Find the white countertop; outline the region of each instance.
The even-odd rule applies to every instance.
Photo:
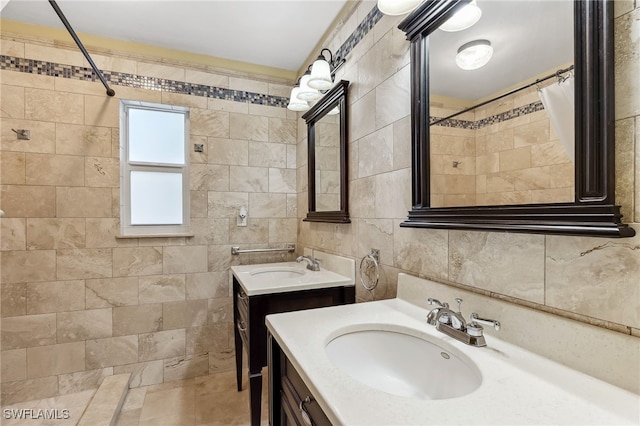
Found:
[[[306,269],[307,261],[299,263],[293,262],[284,262],[252,265],[232,266],[231,270],[245,292],[249,296],[295,291],[344,286],[351,286],[355,285],[355,280],[351,278],[333,272],[321,267],[319,271],[313,271]],[[268,272],[270,271],[295,271],[301,274],[291,278],[270,278]]]
[[[514,425],[519,424],[570,425],[640,424],[640,396],[556,363],[491,336],[486,337],[487,347],[481,348],[468,346],[439,332],[424,321],[428,311],[399,299],[380,301],[271,315],[266,320],[268,328],[303,379],[332,423],[336,425],[497,424]],[[482,383],[476,391],[462,397],[437,400],[423,400],[392,395],[369,387],[352,378],[332,363],[325,353],[325,345],[334,338],[345,333],[365,329],[394,330],[419,337],[442,339],[476,364],[482,374]]]

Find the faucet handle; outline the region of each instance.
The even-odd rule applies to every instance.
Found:
[[[463,301],[464,300],[460,298],[456,298],[454,299],[455,301],[458,305],[458,309],[457,313],[461,314],[461,304]]]
[[[428,298],[428,304],[431,305],[435,304],[436,305],[439,307],[444,308],[449,308],[449,304],[445,302],[446,303],[443,303],[436,299],[432,298]]]
[[[470,318],[471,318],[472,323],[478,324],[482,324],[490,326],[493,326],[496,331],[500,331],[501,325],[499,321],[490,319],[486,319],[479,317],[477,313],[472,313]]]

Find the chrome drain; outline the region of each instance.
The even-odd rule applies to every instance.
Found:
[[[441,352],[440,355],[445,359],[450,359],[450,355],[445,352]]]

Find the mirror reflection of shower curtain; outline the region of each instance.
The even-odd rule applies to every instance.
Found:
[[[575,137],[574,80],[574,75],[570,76],[546,87],[539,89],[540,98],[549,117],[552,127],[560,139],[560,143],[568,155],[571,161],[575,163]]]

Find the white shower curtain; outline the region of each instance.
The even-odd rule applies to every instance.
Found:
[[[575,130],[574,95],[574,76],[572,75],[554,84],[552,84],[539,90],[540,97],[544,107],[548,115],[552,126],[559,137],[562,146],[570,158],[572,162],[575,162],[575,138],[574,134]]]

